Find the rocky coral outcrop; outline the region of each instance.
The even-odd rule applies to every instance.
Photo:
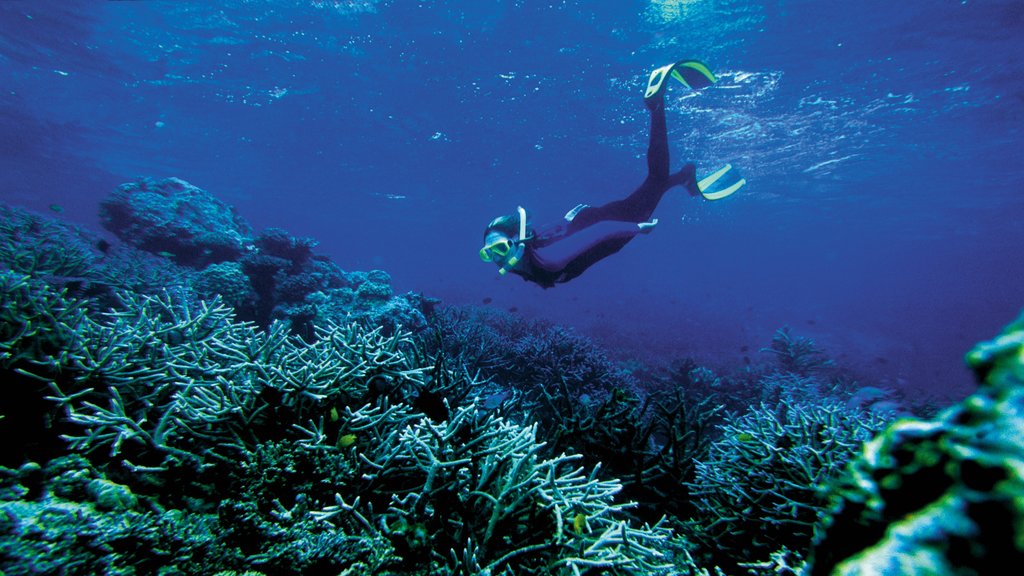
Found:
[[[253,230],[234,210],[205,191],[176,177],[163,180],[141,179],[120,186],[107,198],[101,202],[100,213],[102,225],[127,244],[154,253],[164,253],[172,256],[178,264],[200,269],[212,263],[238,259],[250,244]]]
[[[899,422],[871,442],[833,492],[831,515],[816,538],[811,575],[910,574],[998,574],[1024,559],[1024,315],[993,341],[978,345],[966,358],[983,381],[978,392],[929,421],[907,419]]]

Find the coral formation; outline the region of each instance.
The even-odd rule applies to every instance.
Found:
[[[928,421],[906,419],[897,423],[867,445],[864,452],[834,489],[829,517],[816,536],[811,574],[992,574],[1005,572],[1012,563],[1024,558],[1024,352],[1024,315],[992,341],[976,346],[966,358],[983,381],[980,391]]]
[[[245,273],[240,263],[236,262],[224,262],[209,265],[198,273],[193,283],[193,288],[200,299],[212,299],[219,296],[227,306],[233,308],[240,317],[253,317],[255,313],[255,307],[258,297],[249,278]]]
[[[802,375],[807,375],[813,372],[834,364],[822,350],[818,348],[813,339],[793,335],[789,327],[783,327],[777,331],[772,340],[770,347],[763,349],[763,351],[775,355],[782,371]]]
[[[0,261],[11,270],[22,273],[60,278],[76,278],[86,276],[97,263],[101,255],[95,248],[101,240],[79,228],[62,224],[58,222],[24,210],[0,204]]]
[[[810,544],[815,522],[826,506],[825,485],[838,475],[860,447],[888,423],[884,418],[849,408],[837,402],[797,400],[784,400],[773,406],[760,404],[720,425],[721,436],[712,443],[706,459],[697,462],[690,493],[702,522],[693,539],[701,543],[700,551],[710,563],[735,569],[740,563],[765,560],[778,549],[806,550]]]
[[[414,407],[431,386],[477,388],[464,372],[442,374],[417,351],[409,333],[366,328],[357,323],[319,328],[311,342],[295,337],[279,322],[264,330],[234,320],[228,307],[175,294],[150,295],[122,292],[118,308],[93,314],[37,279],[8,272],[9,295],[22,294],[6,326],[27,326],[33,313],[51,317],[52,329],[7,334],[4,358],[34,384],[45,414],[65,413],[61,427],[41,434],[60,432],[70,449],[85,456],[71,462],[44,450],[26,451],[17,459],[47,462],[43,479],[34,465],[4,470],[3,508],[11,522],[4,527],[5,556],[21,563],[4,569],[50,571],[67,556],[71,566],[117,574],[138,567],[173,565],[180,570],[205,573],[241,568],[270,573],[338,572],[354,565],[366,570],[569,573],[600,567],[646,573],[669,571],[673,560],[665,548],[671,533],[665,526],[635,524],[625,512],[632,504],[614,500],[621,484],[585,473],[576,456],[540,457],[536,430],[481,411],[475,404],[446,407],[437,422]],[[60,354],[45,356],[40,339],[61,337]],[[69,546],[34,546],[38,540],[64,540],[76,533]]]
[[[986,573],[1007,557],[1021,558],[1023,369],[1024,317],[998,338],[975,349],[967,358],[986,383],[978,395],[928,421],[903,419],[890,427],[892,393],[845,378],[813,341],[780,329],[767,350],[778,362],[727,373],[685,360],[664,375],[616,364],[594,343],[569,329],[478,308],[451,308],[417,294],[395,295],[386,271],[346,272],[313,251],[317,243],[273,228],[253,237],[243,221],[181,181],[134,183],[118,193],[144,207],[163,194],[179,214],[143,214],[122,230],[167,218],[163,231],[231,218],[241,244],[237,253],[211,248],[220,240],[193,235],[169,257],[107,242],[83,230],[14,208],[0,207],[0,367],[7,389],[0,411],[0,434],[12,439],[0,453],[0,572],[138,574],[729,574]]]
[[[141,179],[120,186],[109,196],[101,202],[100,215],[103,225],[125,243],[149,252],[170,254],[180,264],[196,268],[227,260],[237,260],[245,251],[246,245],[250,243],[253,232],[247,223],[239,217],[235,211],[205,191],[177,178],[169,178],[164,180]]]
[[[313,252],[318,243],[311,238],[295,237],[280,228],[269,228],[257,234],[235,211],[205,191],[175,177],[160,181],[141,179],[118,187],[100,206],[103,225],[129,246],[159,257],[168,265],[177,265],[183,278],[194,277],[193,287],[203,299],[219,295],[244,320],[250,320],[265,328],[276,320],[285,321],[295,333],[311,338],[314,325],[345,322],[356,317],[368,325],[389,324],[390,328],[422,329],[426,325],[424,313],[429,304],[416,294],[394,295],[390,277],[385,271],[344,272],[329,259]],[[33,261],[45,258],[49,267],[72,268],[84,274],[96,259],[89,254],[76,255],[73,250],[50,249],[41,241],[34,245],[23,245],[22,270]],[[2,213],[0,221],[7,222],[16,238],[19,227],[44,225],[45,219],[29,218],[27,224]],[[111,285],[133,288],[115,280]],[[149,288],[161,285],[154,281]],[[63,257],[64,263],[53,260]]]

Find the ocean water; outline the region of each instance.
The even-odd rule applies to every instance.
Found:
[[[318,250],[347,270],[387,269],[397,290],[421,292],[449,304],[484,304],[567,325],[601,342],[617,359],[658,365],[689,356],[710,366],[735,366],[757,355],[782,325],[813,340],[869,383],[928,394],[961,396],[973,387],[961,358],[974,342],[994,336],[1024,305],[1024,5],[1019,0],[797,1],[326,1],[124,2],[9,0],[0,3],[0,200],[37,210],[60,209],[60,216],[99,231],[98,203],[117,185],[139,176],[181,178],[218,196],[258,228],[277,227],[319,240]],[[704,174],[729,161],[749,180],[742,192],[714,204],[671,192],[658,208],[659,227],[571,282],[546,291],[497,271],[477,258],[483,226],[523,204],[537,223],[556,219],[580,202],[596,204],[622,197],[643,179],[648,125],[641,97],[650,69],[685,57],[703,60],[720,76],[718,84],[697,94],[673,85],[666,96],[674,166],[689,159]]]

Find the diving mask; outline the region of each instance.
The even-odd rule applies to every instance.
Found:
[[[479,253],[482,260],[486,262],[497,261],[503,260],[514,247],[515,243],[510,239],[506,237],[501,237],[484,246]]]
[[[481,259],[486,262],[500,262],[499,273],[504,275],[521,260],[525,251],[524,241],[527,237],[526,222],[526,210],[522,207],[518,207],[519,223],[519,234],[517,238],[512,239],[498,232],[494,232],[487,237],[485,246],[479,252]]]

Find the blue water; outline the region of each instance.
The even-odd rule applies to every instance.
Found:
[[[483,303],[566,324],[601,341],[619,359],[661,364],[689,356],[724,369],[754,357],[783,324],[815,341],[872,385],[899,386],[916,393],[961,394],[972,386],[961,356],[974,342],[992,336],[1024,306],[1024,4],[1020,0],[794,1],[382,1],[83,2],[0,1],[0,200],[38,210],[61,206],[60,216],[99,230],[98,202],[116,186],[137,176],[180,177],[228,202],[258,228],[274,226],[321,241],[318,249],[347,270],[385,268],[399,291],[419,291],[453,305]],[[522,204],[539,224],[582,202],[596,204],[626,195],[643,177],[648,126],[641,96],[650,69],[684,57],[707,61],[721,81],[698,95],[673,85],[666,100],[674,166],[691,159],[703,174],[731,161],[750,182],[739,194],[714,204],[671,193],[658,209],[659,228],[569,283],[547,291],[497,272],[477,258],[484,224]]]

